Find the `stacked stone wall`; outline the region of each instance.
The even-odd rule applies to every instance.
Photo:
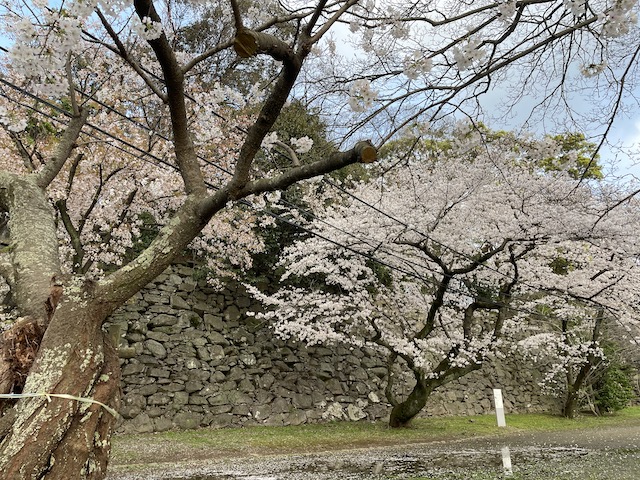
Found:
[[[119,353],[122,361],[123,395],[121,432],[146,432],[195,428],[207,426],[220,427],[251,425],[292,425],[338,419],[359,420],[387,419],[390,409],[383,393],[387,371],[383,356],[371,349],[356,349],[338,345],[308,347],[291,340],[286,341],[274,336],[270,327],[245,314],[261,307],[239,285],[229,285],[220,292],[194,279],[194,269],[188,266],[173,266],[113,315],[108,327],[114,336],[119,338]],[[488,413],[492,411],[492,388],[502,388],[507,412],[560,411],[559,399],[543,395],[536,384],[540,373],[523,367],[523,363],[506,360],[485,365],[482,369],[435,391],[424,411],[424,415],[452,415]],[[412,385],[408,382],[396,382],[408,392]]]

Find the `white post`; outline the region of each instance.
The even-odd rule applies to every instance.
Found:
[[[493,389],[495,407],[496,409],[497,422],[499,427],[506,427],[506,423],[502,395],[501,389]]]
[[[502,458],[503,468],[505,476],[511,476],[513,473],[512,467],[509,447],[503,447],[501,451],[502,453]]]

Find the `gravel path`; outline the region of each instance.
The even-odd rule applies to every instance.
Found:
[[[501,478],[503,447],[508,446],[514,467],[525,465],[535,468],[539,464],[570,460],[577,464],[584,459],[598,463],[601,457],[608,461],[614,460],[610,455],[631,451],[636,457],[640,451],[640,426],[611,428],[556,432],[516,433],[507,436],[433,442],[429,443],[305,454],[260,456],[245,452],[236,457],[220,458],[215,451],[198,453],[197,458],[182,462],[185,452],[172,452],[170,445],[158,446],[149,453],[155,462],[139,465],[118,464],[117,458],[110,470],[109,480],[170,480],[180,479],[203,480],[372,480],[392,477],[399,479],[438,473],[481,468],[485,471],[496,472],[496,478]],[[640,478],[640,462],[637,472],[624,476],[598,476],[589,478]],[[472,478],[464,475],[456,478]]]

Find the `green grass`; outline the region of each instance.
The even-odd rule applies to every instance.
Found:
[[[270,454],[304,452],[404,444],[487,436],[497,436],[526,431],[552,431],[582,429],[621,425],[640,425],[640,407],[633,407],[605,417],[583,416],[573,420],[545,414],[531,414],[507,415],[507,428],[497,428],[495,416],[491,415],[418,419],[408,428],[390,429],[384,422],[340,422],[290,427],[252,427],[225,429],[205,429],[186,431],[175,431],[152,434],[114,436],[113,443],[115,461],[126,463],[144,462],[144,452],[138,452],[135,445],[159,446],[169,446],[175,450],[184,449],[197,457],[199,451],[216,451],[219,455]]]

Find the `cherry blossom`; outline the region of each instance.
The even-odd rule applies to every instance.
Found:
[[[309,344],[340,342],[379,349],[404,362],[427,391],[479,367],[484,360],[517,345],[534,353],[541,347],[554,350],[547,381],[602,354],[596,342],[585,336],[600,311],[635,332],[638,285],[636,256],[640,246],[635,234],[640,218],[638,204],[610,214],[607,200],[591,186],[581,185],[565,172],[545,172],[534,168],[536,148],[519,157],[513,137],[479,145],[482,135],[465,128],[454,148],[435,155],[438,160],[417,157],[405,168],[398,167],[394,156],[381,169],[387,172],[383,181],[357,183],[350,198],[334,199],[332,191],[313,203],[317,209],[309,227],[322,234],[295,243],[283,251],[279,264],[286,269],[281,279],[282,287],[272,296],[250,289],[268,308],[257,316],[273,323],[275,332],[284,337],[294,337]],[[573,328],[556,336],[554,328],[561,319],[570,319]],[[546,155],[551,147],[546,137],[537,151]],[[391,395],[391,405],[403,405]],[[616,221],[617,215],[625,215],[626,222]]]

